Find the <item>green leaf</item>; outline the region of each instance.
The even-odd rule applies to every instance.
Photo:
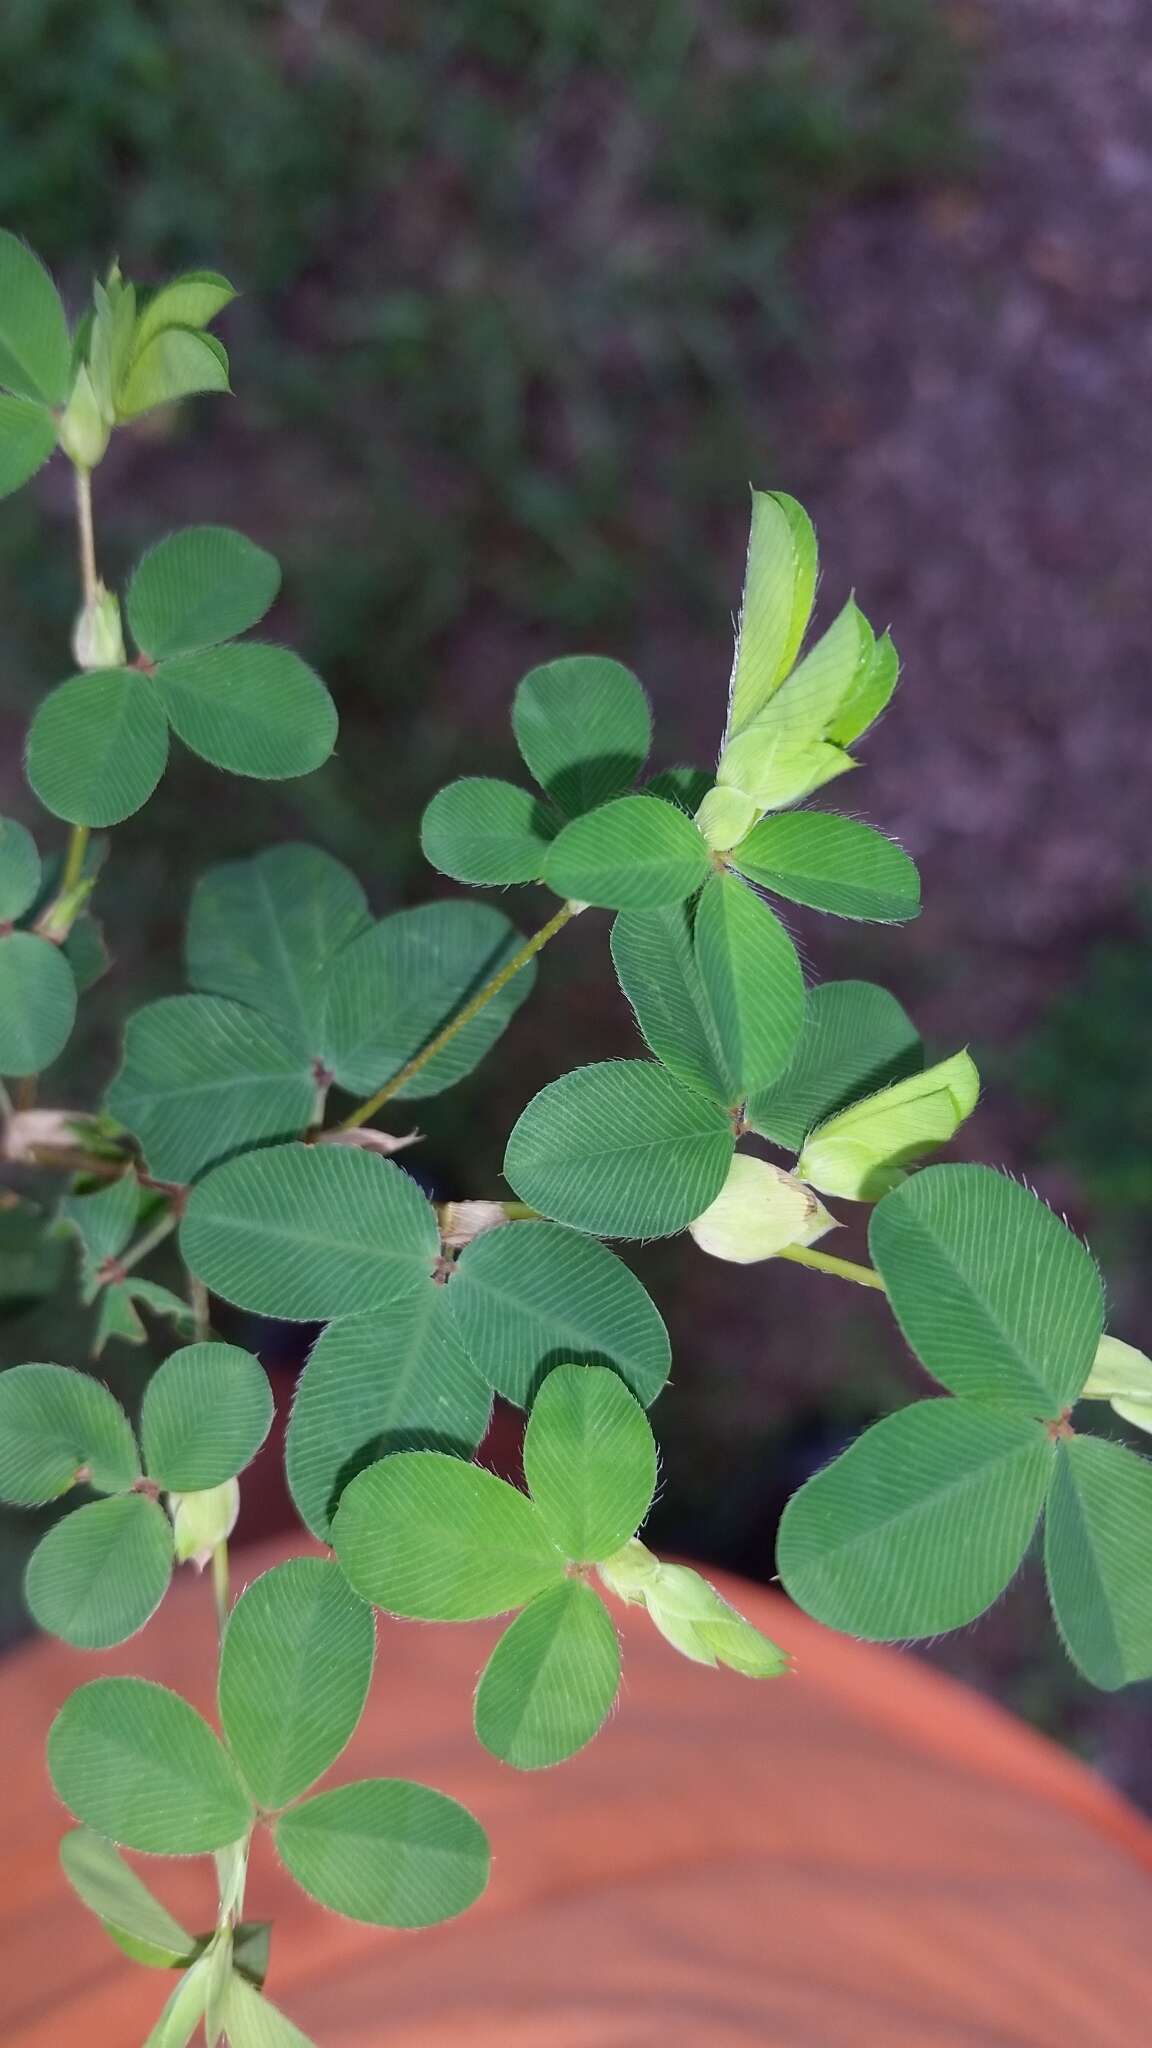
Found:
[[[730,694],[729,730],[736,734],[763,710],[794,663],[810,616],[815,590],[817,563],[816,539],[809,519],[797,501],[784,493],[752,492],[752,516],[744,590]]]
[[[66,1196],[60,1204],[59,1217],[76,1232],[90,1259],[96,1266],[116,1257],[125,1249],[136,1227],[140,1194],[135,1172],[130,1168],[93,1193]]]
[[[785,1070],[794,1051],[804,1022],[805,994],[801,968],[792,940],[767,906],[733,877],[714,874],[704,889],[697,908],[694,932],[695,960],[711,1018],[711,1036],[717,1044],[728,1083],[727,1101],[735,1104],[768,1085]]]
[[[37,257],[10,232],[0,229],[0,386],[49,406],[61,406],[67,397],[71,363],[71,348],[63,307],[50,275]]]
[[[71,966],[79,993],[84,993],[106,975],[110,964],[110,957],[104,938],[102,925],[91,915],[85,914],[77,919],[63,942],[61,949]]]
[[[135,1307],[132,1294],[127,1286],[118,1282],[110,1282],[99,1286],[97,1319],[91,1352],[92,1358],[99,1358],[110,1341],[117,1340],[137,1345],[147,1342],[147,1331]]]
[[[1136,1347],[1106,1333],[1099,1342],[1090,1377],[1082,1389],[1080,1398],[1108,1400],[1115,1413],[1142,1431],[1152,1431],[1152,1359]]]
[[[322,1541],[329,1541],[333,1516],[342,1491],[358,1470],[398,1450],[441,1449],[469,1457],[485,1435],[491,1407],[490,1389],[467,1354],[448,1304],[449,1291],[428,1279],[418,1292],[390,1306],[386,1313],[341,1317],[320,1336],[298,1383],[285,1447],[285,1468],[290,1491],[304,1523]]]
[[[328,974],[329,993],[321,1051],[324,1062],[343,1089],[365,1095],[396,1074],[522,947],[521,937],[503,914],[484,904],[447,900],[387,916],[342,951]],[[424,1098],[443,1091],[471,1072],[499,1037],[535,984],[535,962],[530,963],[399,1092],[398,1099]]]
[[[222,526],[200,525],[177,532],[160,541],[143,556],[134,573],[127,594],[127,617],[138,647],[153,661],[219,644],[247,630],[265,616],[280,588],[280,568],[274,557],[240,533]]]
[[[636,676],[616,661],[594,656],[564,658],[532,669],[521,681],[514,700],[513,725],[519,751],[533,775],[566,815],[575,816],[592,809],[630,788],[643,766],[651,745],[651,713],[647,698]]]
[[[642,793],[661,798],[685,811],[690,816],[694,816],[713,783],[712,772],[687,764],[682,764],[657,772],[643,787]]]
[[[523,1456],[526,1482],[551,1541],[574,1563],[599,1562],[615,1553],[636,1531],[649,1511],[657,1480],[656,1448],[645,1411],[614,1372],[599,1365],[559,1365],[549,1373],[534,1401],[525,1436]]]
[[[523,1221],[488,1231],[473,1241],[459,1257],[445,1293],[468,1354],[491,1387],[520,1407],[528,1407],[544,1374],[561,1358],[590,1365],[610,1365],[642,1403],[652,1403],[666,1382],[672,1359],[668,1335],[657,1308],[640,1282],[617,1257],[596,1241],[545,1221]]]
[[[313,2048],[313,2043],[275,2006],[241,1976],[234,1972],[223,1999],[222,2018],[230,2048]]]
[[[318,1795],[281,1816],[275,1828],[276,1845],[283,1862],[302,1889],[331,1910],[370,1924],[410,1928],[433,1925],[463,1913],[485,1890],[489,1872],[489,1846],[482,1827],[462,1805],[432,1789],[408,1781],[375,1779],[356,1782]]]
[[[777,1547],[777,1568],[786,1591],[806,1612],[830,1626],[870,1640],[896,1640],[938,1634],[971,1622],[997,1599],[1014,1575],[1032,1536],[1051,1474],[1053,1445],[1042,1423],[962,1401],[931,1400],[914,1404],[870,1428],[841,1456],[793,1495],[782,1518]]]
[[[782,755],[822,743],[847,702],[854,697],[859,680],[871,665],[876,640],[867,621],[851,597],[831,624],[782,683],[764,709],[726,744],[718,775],[720,781],[756,794],[761,785],[755,772],[750,779],[746,772],[749,765],[769,766],[773,752]]]
[[[360,1472],[345,1489],[334,1521],[332,1538],[340,1563],[355,1590],[386,1611],[418,1620],[471,1620],[497,1614],[527,1603],[540,1590],[565,1578],[565,1559],[549,1539],[537,1509],[528,1498],[487,1471],[438,1452],[400,1452]]]
[[[34,933],[17,931],[0,936],[0,1073],[18,1077],[37,1073],[51,1065],[66,1045],[74,1023],[76,1008],[76,987],[72,969],[57,946]]]
[[[208,326],[237,295],[234,287],[220,274],[208,271],[196,271],[183,274],[160,288],[147,300],[137,320],[133,337],[133,352],[138,356],[151,341],[167,327],[198,330]]]
[[[663,1237],[684,1228],[716,1198],[726,1178],[735,1140],[725,1110],[652,1063],[619,1060],[581,1068],[548,1085],[529,1104],[509,1136],[504,1173],[520,1199],[551,1219],[597,1234],[631,1238]]]
[[[712,871],[708,848],[695,825],[679,808],[650,796],[636,795],[619,798],[570,822],[548,848],[543,865],[543,880],[561,897],[607,908],[645,910],[680,902],[697,892]]]
[[[248,1586],[232,1610],[223,1642],[219,1678],[219,1718],[233,1757],[257,1804],[263,1809],[281,1808],[311,1786],[343,1752],[359,1721],[370,1689],[375,1643],[373,1612],[351,1591],[337,1563],[313,1557],[300,1557],[273,1568]]]
[[[66,1833],[60,1844],[60,1860],[66,1879],[84,1904],[97,1916],[113,1939],[137,1960],[147,1962],[156,1967],[178,1967],[192,1959],[196,1943],[138,1877],[112,1844],[82,1826]]]
[[[635,1537],[598,1566],[598,1576],[611,1591],[629,1604],[644,1605],[658,1631],[684,1657],[712,1668],[721,1665],[757,1679],[783,1675],[790,1667],[789,1655],[744,1619],[701,1575],[684,1566],[662,1562]]]
[[[153,681],[144,675],[123,668],[78,675],[61,684],[43,700],[32,722],[27,741],[26,774],[33,789],[48,811],[70,823],[104,828],[121,822],[144,805],[163,776],[168,750],[167,722]]]
[[[292,1145],[251,1152],[216,1168],[190,1193],[181,1234],[184,1260],[209,1289],[242,1308],[284,1320],[321,1321],[383,1307],[420,1291],[440,1254],[436,1215],[413,1181],[393,1162],[357,1148]]]
[[[145,1390],[140,1417],[141,1443],[147,1472],[165,1491],[192,1492],[214,1489],[241,1472],[263,1443],[273,1420],[273,1399],[268,1379],[256,1358],[248,1351],[224,1342],[197,1342],[175,1351],[154,1373]]]
[[[746,1106],[750,1128],[774,1142],[798,1153],[809,1130],[862,1096],[869,1095],[917,1070],[922,1064],[922,1047],[918,1031],[897,1000],[883,989],[859,980],[826,983],[809,991],[804,1026],[791,1064],[772,1086],[755,1094]]]
[[[335,707],[325,686],[312,669],[290,650],[264,643],[244,642],[178,655],[160,663],[154,679],[174,730],[191,750],[219,768],[261,780],[291,779],[312,772],[326,761],[334,748],[338,722]]]
[[[537,1769],[560,1763],[590,1742],[610,1713],[620,1682],[620,1651],[616,1629],[600,1598],[583,1582],[573,1579],[538,1595],[505,1631],[483,1670],[476,1695],[474,1715],[477,1738],[492,1754],[520,1769]]]
[[[132,419],[152,409],[201,393],[230,392],[227,358],[221,348],[205,335],[184,327],[164,327],[137,353],[117,394],[117,416],[122,420]]]
[[[807,1134],[796,1166],[797,1174],[824,1192],[853,1200],[875,1201],[905,1181],[910,1167],[951,1138],[974,1109],[979,1097],[979,1073],[967,1052],[960,1052],[841,1110]]]
[[[252,1810],[231,1760],[209,1726],[184,1699],[163,1687],[139,1678],[96,1679],[72,1694],[53,1721],[48,1736],[48,1767],[57,1796],[80,1821],[127,1848],[164,1855],[204,1854],[241,1839],[252,1823]]]
[[[693,910],[688,903],[653,911],[620,913],[613,922],[611,942],[612,958],[619,983],[635,1014],[636,1023],[649,1048],[672,1073],[725,1104],[730,1094],[730,1078],[723,1072],[693,945]]]
[[[20,1506],[41,1505],[69,1491],[82,1471],[86,1482],[97,1491],[112,1494],[130,1489],[140,1474],[135,1439],[124,1412],[105,1386],[87,1375],[51,1364],[19,1364],[0,1373],[0,1498]]]
[[[141,1278],[133,1271],[124,1284],[134,1303],[147,1307],[154,1313],[172,1322],[174,1336],[183,1339],[190,1339],[195,1335],[196,1317],[188,1302],[163,1285]]]
[[[148,2036],[142,2048],[189,2048],[205,2016],[216,1964],[215,1953],[203,1953],[181,1976],[165,2004],[157,2023]]]
[[[344,945],[371,927],[371,919],[364,893],[357,879],[331,855],[308,845],[286,844],[270,848],[251,859],[213,866],[200,879],[192,895],[186,943],[187,974],[194,987],[211,995],[232,998],[271,1018],[301,1053],[319,1054],[328,992],[328,966]]]
[[[36,900],[41,886],[41,860],[34,840],[29,832],[17,821],[0,817],[0,921],[12,922],[20,918]]]
[[[839,745],[849,746],[869,728],[891,700],[899,678],[900,661],[887,631],[872,647],[869,660],[859,668],[853,684],[828,727],[828,737]]]
[[[1109,1691],[1152,1676],[1152,1605],[1149,1600],[1148,1561],[1152,1544],[1152,1465],[1125,1447],[1088,1436],[1072,1436],[1059,1441],[1054,1478],[1046,1507],[1045,1564],[1054,1616],[1068,1653],[1091,1683]]]
[[[266,1140],[291,1138],[307,1128],[317,1089],[309,1059],[266,1018],[237,1004],[204,994],[165,997],[136,1011],[126,1024],[122,1064],[106,1095],[106,1108],[137,1137],[151,1174],[164,1181],[185,1184],[222,1156]]]
[[[535,881],[541,877],[549,843],[555,835],[559,822],[536,795],[505,781],[484,777],[470,777],[457,780],[438,792],[424,812],[421,824],[421,846],[427,860],[439,871],[467,884],[498,885]]]
[[[128,1639],[147,1623],[167,1592],[173,1564],[172,1527],[159,1505],[137,1493],[84,1505],[55,1524],[41,1540],[30,1559],[25,1578],[25,1595],[31,1615],[42,1628],[83,1650],[103,1650]]]
[[[0,1205],[0,1308],[43,1301],[62,1287],[65,1246],[50,1219],[33,1205],[10,1195],[7,1205]]]
[[[15,492],[34,476],[53,453],[57,443],[56,425],[52,415],[37,402],[15,396],[0,395],[0,499]]]
[[[915,865],[897,844],[865,824],[829,812],[801,811],[765,817],[741,842],[732,858],[741,873],[759,886],[804,905],[849,918],[890,922],[904,922],[920,914],[920,881]]]
[[[1103,1289],[1092,1257],[1066,1226],[1028,1189],[984,1166],[966,1165],[926,1168],[884,1199],[872,1217],[869,1246],[904,1336],[928,1371],[956,1394],[1008,1404],[1055,1418],[1076,1398],[1090,1373],[1103,1323]]]

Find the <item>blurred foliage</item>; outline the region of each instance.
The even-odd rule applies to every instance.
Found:
[[[785,260],[795,231],[818,203],[951,168],[962,156],[965,64],[936,0],[854,0],[813,17],[790,0],[641,0],[617,9],[595,0],[450,0],[443,6],[253,0],[10,0],[5,12],[6,84],[0,115],[0,213],[81,291],[115,249],[130,275],[210,262],[239,279],[249,296],[228,324],[247,415],[290,437],[315,528],[293,544],[306,604],[321,610],[318,659],[361,661],[368,636],[395,662],[415,660],[468,609],[488,600],[573,633],[629,614],[657,529],[671,572],[700,587],[699,515],[764,463],[750,453],[748,400],[767,341],[800,331]],[[638,487],[659,466],[661,507]]]

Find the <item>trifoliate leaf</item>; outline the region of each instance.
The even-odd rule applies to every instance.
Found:
[[[600,1598],[580,1580],[572,1579],[536,1596],[503,1634],[480,1677],[474,1712],[477,1737],[492,1754],[520,1769],[540,1769],[563,1761],[591,1741],[611,1711],[620,1682],[620,1649],[615,1627]]]
[[[28,735],[26,769],[31,787],[49,811],[70,823],[101,827],[120,823],[146,803],[164,773],[168,749],[167,721],[153,680],[146,676],[123,668],[76,675],[48,694],[35,715]]]
[[[1100,1278],[1090,1254],[1068,1228],[1028,1189],[984,1166],[964,1165],[927,1168],[886,1198],[873,1216],[868,1242],[902,1332],[928,1371],[957,1395],[1007,1404],[1054,1419],[1080,1394],[1092,1368],[1104,1317]]]
[[[651,1062],[619,1061],[590,1066],[564,1076],[541,1091],[524,1111],[509,1138],[504,1174],[520,1199],[553,1220],[600,1235],[636,1238],[670,1235],[686,1226],[716,1198],[726,1178],[734,1145],[731,1122],[722,1107]]]
[[[160,541],[143,556],[132,577],[127,596],[127,618],[138,647],[153,662],[218,644],[248,630],[262,619],[277,596],[281,574],[275,558],[240,533],[221,526],[200,525],[177,532]]]
[[[645,694],[636,676],[616,661],[594,656],[578,656],[553,661],[529,671],[517,688],[512,716],[516,739],[523,759],[541,786],[565,814],[573,818],[630,789],[646,760],[651,742],[651,711]]]
[[[160,663],[154,681],[175,732],[193,751],[217,767],[261,780],[291,779],[311,772],[327,761],[335,743],[338,721],[334,704],[321,679],[297,655],[284,648],[256,642],[242,642],[175,656]]]
[[[937,1634],[970,1623],[999,1597],[1019,1566],[1034,1530],[1051,1476],[1054,1448],[1043,1423],[964,1400],[932,1400],[914,1404],[873,1426],[833,1463],[800,1488],[784,1510],[776,1559],[784,1588],[806,1612],[828,1625],[870,1640],[897,1640]]]

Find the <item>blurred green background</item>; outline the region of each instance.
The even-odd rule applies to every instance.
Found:
[[[194,871],[277,837],[314,837],[360,870],[379,909],[445,892],[420,861],[415,834],[422,805],[454,773],[513,767],[507,707],[522,670],[547,655],[595,648],[632,662],[654,695],[660,764],[712,758],[721,726],[750,480],[793,490],[811,506],[825,542],[825,604],[837,606],[852,583],[878,627],[892,621],[907,680],[850,799],[921,859],[929,912],[908,935],[795,920],[813,974],[864,973],[893,987],[923,1021],[932,1053],[970,1042],[989,1084],[965,1149],[1028,1175],[1084,1229],[1109,1267],[1116,1330],[1140,1342],[1152,1217],[1146,814],[1152,714],[1130,690],[1148,641],[1146,554],[1133,515],[1150,450],[1122,395],[1149,286],[1138,170],[1148,163],[1121,32],[1041,38],[1034,12],[917,0],[634,0],[447,0],[440,6],[241,0],[10,0],[0,32],[0,216],[51,263],[74,309],[112,256],[143,281],[189,266],[223,268],[245,294],[223,321],[237,398],[193,404],[119,436],[96,481],[100,567],[114,581],[160,531],[204,517],[238,525],[282,558],[286,588],[272,625],[321,669],[342,706],[342,746],[330,767],[300,786],[229,785],[184,755],[145,814],[117,832],[99,901],[115,963],[44,1100],[93,1101],[114,1067],[122,1006],[180,986],[180,927]],[[872,1301],[789,1270],[740,1272],[658,1245],[634,1260],[670,1320],[678,1367],[660,1419],[667,1460],[660,1539],[767,1577],[782,1499],[859,1424],[907,1394],[915,1371]],[[590,916],[544,958],[539,992],[495,1058],[464,1088],[422,1107],[420,1168],[443,1196],[496,1194],[505,1133],[527,1097],[559,1070],[633,1047],[628,1017],[607,971],[607,919]],[[0,511],[0,805],[32,819],[17,767],[28,709],[62,674],[76,596],[67,476],[59,465]],[[1091,1752],[1140,1795],[1152,1785],[1127,1705],[1092,1704],[1063,1666],[1028,1575],[984,1625],[932,1653]],[[21,1297],[0,1328],[8,1356],[83,1356],[83,1327]],[[525,928],[543,919],[545,897],[516,890],[507,907]],[[107,1369],[130,1389],[142,1361],[120,1350]]]

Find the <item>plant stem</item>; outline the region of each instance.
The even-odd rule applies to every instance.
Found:
[[[777,1255],[812,1270],[832,1275],[881,1292],[886,1292],[883,1280],[873,1268],[798,1245],[784,1247]]]
[[[200,1342],[210,1341],[211,1335],[211,1311],[208,1291],[203,1282],[189,1271],[188,1276],[188,1293],[195,1321],[195,1330],[196,1340]]]
[[[355,1129],[366,1123],[382,1106],[396,1095],[462,1030],[471,1022],[565,925],[574,914],[571,905],[565,904],[478,992],[436,1036],[375,1094],[346,1117],[338,1127],[343,1130]]]
[[[59,898],[66,898],[79,884],[82,878],[85,859],[90,837],[90,827],[83,825],[73,825],[70,830],[65,861],[58,894]]]
[[[211,1574],[218,1634],[222,1640],[227,1623],[230,1603],[230,1583],[228,1543],[225,1539],[214,1546],[211,1561]]]
[[[75,465],[74,477],[81,577],[85,607],[94,604],[97,597],[98,578],[96,560],[90,471]]]
[[[158,1222],[121,1256],[115,1262],[121,1273],[130,1270],[140,1263],[161,1243],[169,1236],[176,1227],[177,1217],[174,1209],[168,1209]]]

